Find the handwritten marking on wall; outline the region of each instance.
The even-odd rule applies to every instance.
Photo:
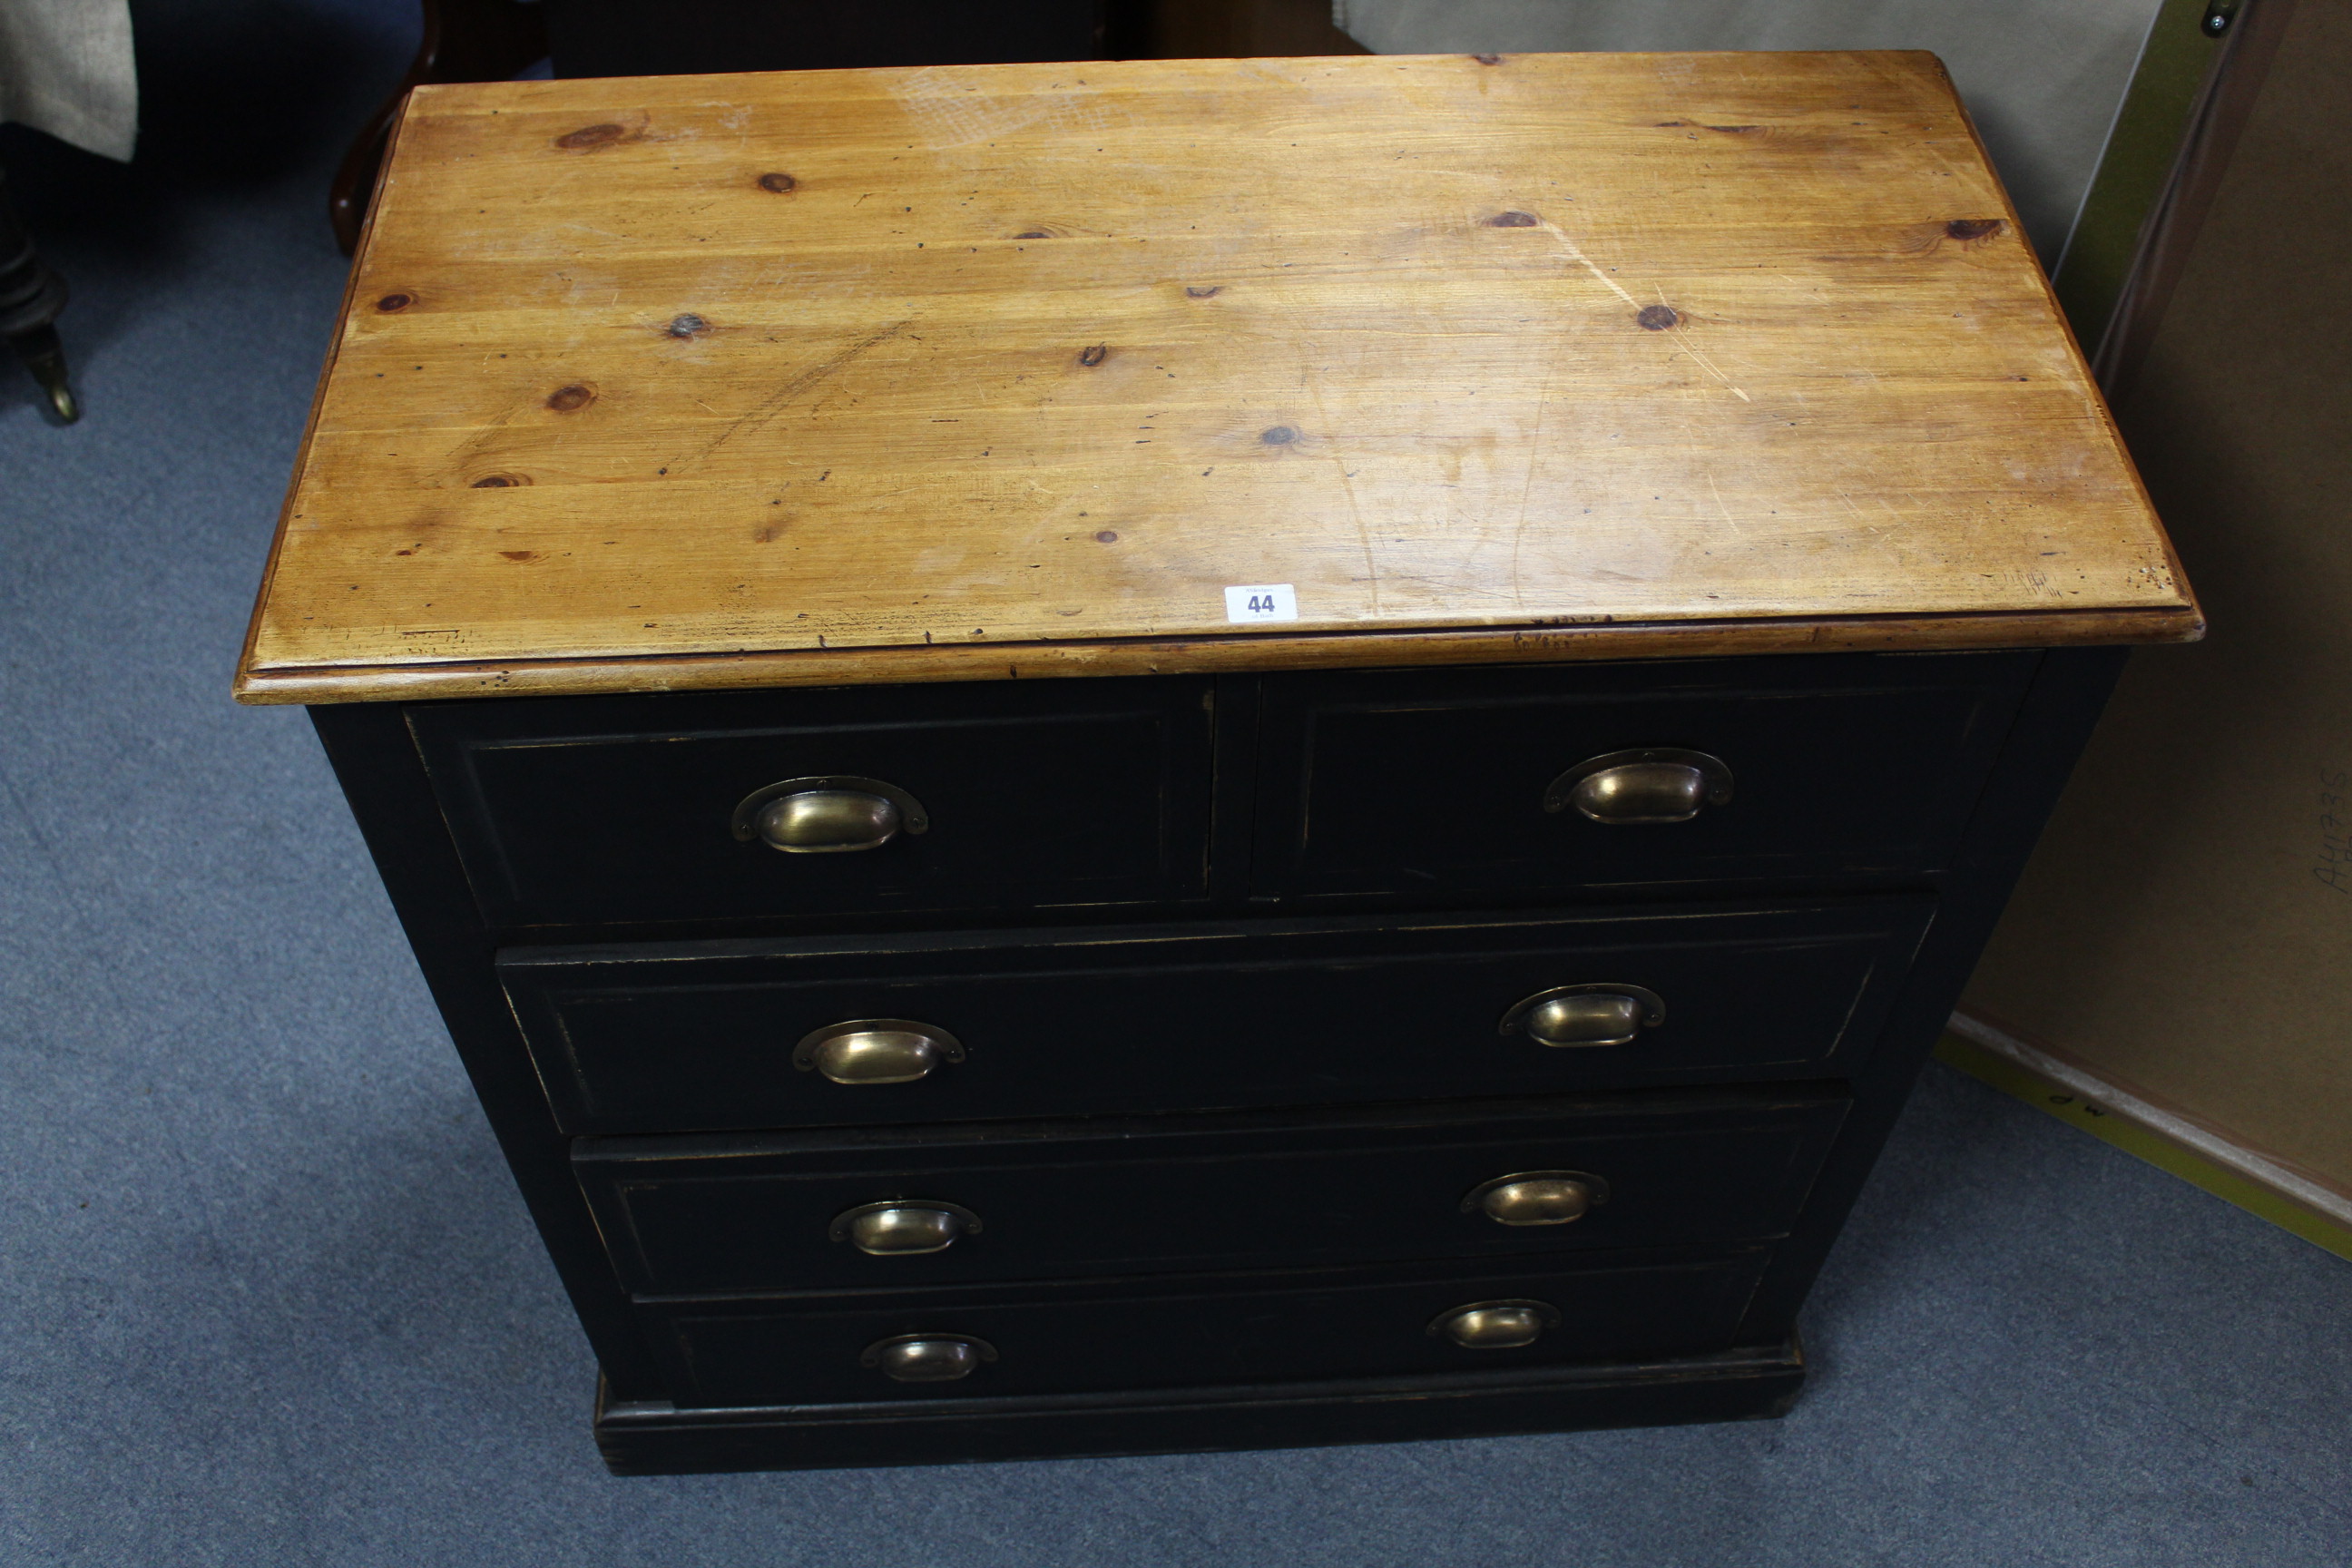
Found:
[[[2312,873],[2322,884],[2340,893],[2352,894],[2352,798],[2347,798],[2347,785],[2352,785],[2352,772],[2320,768],[2317,824],[2319,840]]]

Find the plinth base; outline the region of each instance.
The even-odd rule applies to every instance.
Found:
[[[614,1403],[600,1384],[593,1431],[608,1468],[620,1475],[842,1468],[1223,1450],[1432,1439],[1770,1417],[1785,1414],[1802,1384],[1806,1364],[1794,1335],[1781,1344],[1698,1356],[1529,1371],[1101,1394],[927,1400],[874,1404],[683,1409],[663,1403]]]

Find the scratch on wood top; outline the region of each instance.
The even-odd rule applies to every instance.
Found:
[[[902,332],[915,319],[909,316],[859,339],[789,378],[757,406],[730,422],[723,430],[694,455],[697,461],[706,459],[736,437],[756,431],[805,393],[827,380],[877,346]]]

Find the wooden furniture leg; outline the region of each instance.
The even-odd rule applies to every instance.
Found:
[[[69,386],[61,343],[53,325],[68,299],[64,279],[40,259],[23,224],[7,199],[5,169],[0,169],[0,334],[42,387],[49,405],[60,422],[71,423],[79,418],[79,408]]]
[[[506,79],[548,53],[543,6],[512,0],[422,0],[423,32],[418,51],[399,85],[364,125],[347,153],[331,188],[330,215],[339,246],[346,255],[353,254],[383,159],[391,125],[410,89],[424,83]]]

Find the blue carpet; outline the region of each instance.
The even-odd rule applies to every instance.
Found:
[[[148,150],[126,172],[14,131],[0,135],[24,206],[78,292],[64,325],[89,416],[69,430],[39,420],[29,384],[0,374],[0,1561],[11,1564],[1411,1564],[1417,1568],[2101,1564],[2341,1568],[2352,1560],[2352,1268],[1948,1070],[1932,1068],[1808,1311],[1817,1376],[1792,1416],[1775,1424],[1287,1452],[838,1473],[614,1480],[600,1469],[586,1432],[593,1369],[300,712],[233,707],[226,684],[342,278],[323,219],[323,184],[344,139],[404,57],[404,6],[301,0],[142,5]]]

